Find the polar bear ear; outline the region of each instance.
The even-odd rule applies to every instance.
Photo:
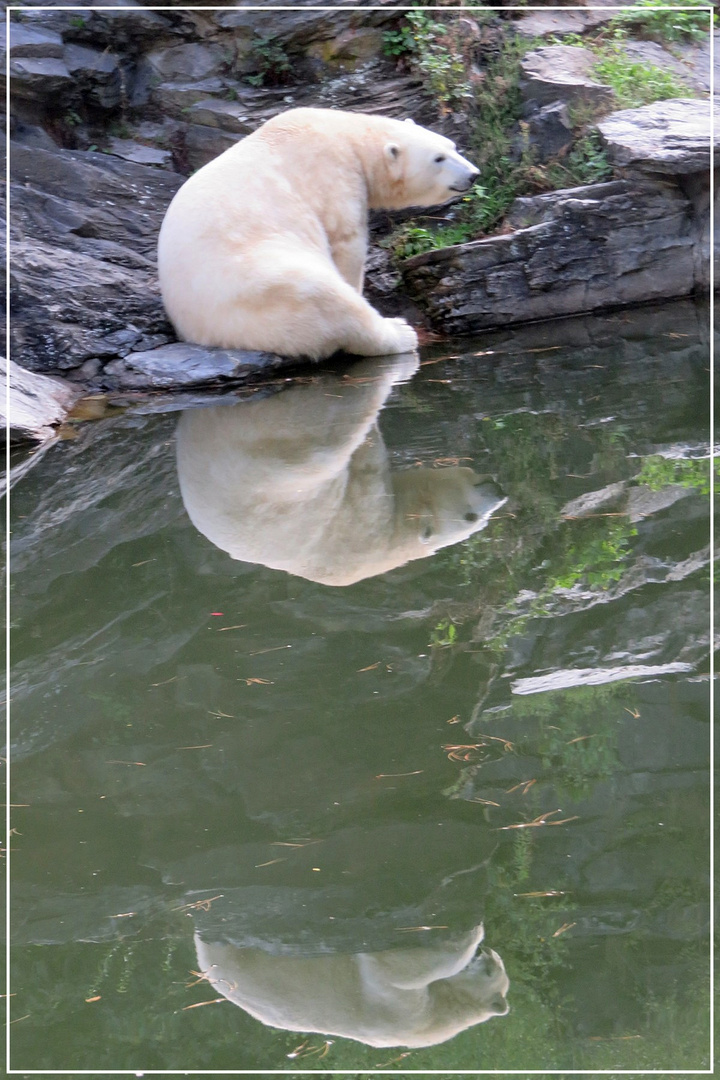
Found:
[[[415,125],[415,121],[411,118],[406,118],[404,122],[407,124]]]
[[[396,143],[386,143],[384,150],[385,158],[388,164],[391,176],[395,178],[400,176],[401,170],[401,163],[402,151],[400,146]]]

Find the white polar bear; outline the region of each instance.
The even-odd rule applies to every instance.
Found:
[[[433,946],[364,953],[298,957],[273,955],[258,948],[242,948],[226,943],[205,943],[198,934],[194,936],[200,970],[215,990],[268,1026],[305,1033],[314,1032],[354,1039],[374,1047],[425,1047],[444,1042],[472,1026],[508,1012],[507,993],[510,983],[500,956],[490,948],[477,949],[484,936],[482,924],[458,939]]]
[[[327,373],[254,403],[186,410],[178,425],[176,443],[179,481],[185,507],[195,527],[217,546],[238,560],[257,563],[327,585],[347,585],[431,554],[478,532],[506,499],[497,486],[466,467],[391,469],[376,419],[395,382],[408,378],[418,365],[416,354],[376,361],[359,361],[344,378]]]
[[[362,297],[368,210],[431,206],[447,202],[470,188],[479,171],[456,152],[453,142],[410,121],[327,109],[299,108],[278,115],[199,170],[178,191],[168,209],[159,236],[158,265],[161,290],[167,312],[181,338],[203,345],[268,351],[291,357],[325,358],[339,350],[366,357],[414,350],[418,337],[403,319],[383,319]]]

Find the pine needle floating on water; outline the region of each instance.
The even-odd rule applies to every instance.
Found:
[[[217,894],[216,896],[181,905],[178,907],[171,910],[178,911],[201,910],[207,912],[210,910],[211,905],[215,900],[223,898],[224,894]]]
[[[578,814],[568,818],[555,821],[549,821],[548,818],[563,811],[558,809],[540,815],[535,819],[529,822],[525,822],[498,827],[496,831],[502,831],[514,829],[518,829],[555,825],[561,825],[579,819]]]
[[[252,677],[248,678],[246,677],[242,677],[235,680],[245,682],[247,686],[254,685],[271,685],[274,681],[261,678]]]
[[[414,770],[416,771],[391,774],[376,774],[376,779],[385,778],[398,778],[411,776],[418,775],[424,772],[424,770]]]
[[[522,897],[527,898],[557,897],[566,895],[564,891],[556,890],[547,890],[543,891],[536,891],[521,893],[513,893],[513,896],[520,898]],[[568,925],[576,925],[574,923]]]
[[[516,785],[507,790],[505,793],[508,794],[512,793],[516,791],[520,788],[524,788],[522,794],[525,795],[531,786],[535,784],[538,781],[536,779],[532,779],[528,781],[522,781]]]
[[[186,1011],[209,1004],[227,1002],[228,999],[224,997],[220,997],[218,998],[199,1002],[183,1007],[182,1011]]]
[[[402,1053],[398,1056],[384,1063],[380,1063],[376,1064],[375,1068],[383,1068],[401,1061],[410,1055],[413,1051],[407,1051]]]

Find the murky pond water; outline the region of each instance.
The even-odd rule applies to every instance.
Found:
[[[263,389],[250,401],[179,413],[129,411],[78,427],[78,438],[58,444],[17,484],[12,497],[12,1065],[17,1070],[323,1070],[698,1069],[708,1068],[709,467],[707,311],[687,303],[429,346],[418,367],[407,359],[373,361]]]

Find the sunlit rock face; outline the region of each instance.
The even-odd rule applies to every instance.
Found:
[[[357,365],[343,379],[324,375],[271,398],[247,405],[186,411],[177,431],[177,462],[181,489],[187,512],[198,530],[235,559],[261,564],[327,585],[346,585],[382,573],[467,538],[482,529],[506,499],[496,484],[465,467],[393,471],[376,421],[394,384],[410,377],[417,365],[416,357],[409,355],[379,363],[375,360]]]

